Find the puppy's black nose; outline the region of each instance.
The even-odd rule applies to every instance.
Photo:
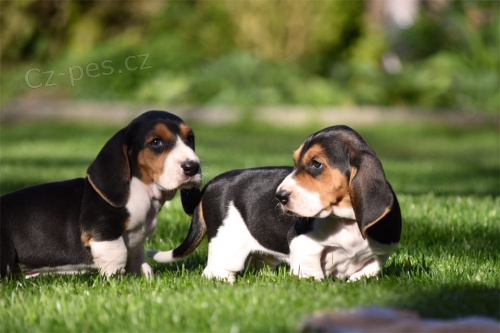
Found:
[[[286,205],[288,203],[289,199],[289,198],[291,194],[290,192],[283,190],[277,191],[275,197],[279,200],[282,205]]]
[[[187,161],[182,164],[181,165],[182,168],[185,175],[189,176],[193,176],[197,174],[199,170],[200,166],[198,162],[194,161]]]

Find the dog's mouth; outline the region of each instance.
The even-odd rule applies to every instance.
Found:
[[[166,194],[173,193],[175,193],[176,192],[178,188],[170,189],[168,189],[163,186],[157,182],[155,182],[155,184],[160,191]]]
[[[186,181],[182,183],[178,186],[174,188],[170,189],[167,188],[163,186],[158,182],[155,182],[155,184],[160,191],[167,195],[171,194],[175,194],[177,190],[182,189],[186,189],[199,188],[201,185],[201,177],[197,176],[192,176],[194,177],[189,177]]]
[[[291,216],[299,216],[296,214],[285,206],[281,204],[279,204],[280,207],[284,215]]]
[[[288,207],[284,205],[280,204],[281,208],[282,211],[284,215],[295,217],[309,217],[299,214]]]
[[[159,184],[160,183],[155,182],[155,184],[157,188],[161,193],[160,196],[160,200],[163,201],[168,201],[172,200],[175,195],[177,191],[177,187],[176,189],[168,189]]]
[[[186,189],[199,188],[201,185],[201,177],[197,176],[193,176],[195,177],[190,177],[186,182],[182,183],[179,187],[179,189]]]
[[[327,217],[332,214],[331,209],[323,208],[318,212],[314,214],[308,214],[306,215],[300,214],[294,211],[288,207],[284,205],[280,204],[283,213],[288,216],[293,216],[309,218],[323,218]]]
[[[313,217],[320,218],[325,218],[331,215],[332,214],[332,210],[330,209],[322,209],[320,212],[313,216]]]

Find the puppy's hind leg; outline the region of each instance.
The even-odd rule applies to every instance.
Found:
[[[119,237],[118,239],[111,241],[95,241],[90,244],[91,253],[94,259],[94,262],[102,274],[108,278],[117,273],[122,274],[124,273],[127,262],[127,249],[123,237]]]
[[[210,278],[216,278],[220,280],[226,280],[232,284],[235,280],[235,275],[244,268],[245,261],[251,251],[253,239],[248,230],[243,218],[233,203],[230,203],[226,216],[222,224],[219,228],[215,237],[209,240],[208,251],[208,259],[207,266],[204,271],[203,276]]]
[[[245,261],[249,254],[248,250],[244,244],[238,244],[239,240],[234,238],[224,239],[220,237],[215,238],[209,243],[208,254],[208,260],[206,268],[204,269],[203,276],[220,280],[226,281],[230,283],[234,283],[236,279],[235,277],[237,273],[244,269]]]

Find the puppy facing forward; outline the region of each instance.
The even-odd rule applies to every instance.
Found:
[[[157,224],[157,214],[164,202],[173,198],[177,190],[181,190],[184,208],[190,215],[199,201],[199,186],[201,182],[201,170],[198,158],[194,151],[194,134],[191,128],[175,115],[161,111],[149,111],[134,119],[129,125],[118,132],[107,142],[87,170],[87,177],[39,185],[22,189],[0,197],[1,236],[0,273],[2,277],[23,273],[27,276],[45,272],[70,273],[99,269],[105,276],[122,273],[144,274],[147,278],[152,278],[152,271],[145,258],[144,247],[145,240],[153,233]]]
[[[149,255],[158,262],[170,262],[187,256],[200,242],[206,233],[208,237],[208,262],[203,275],[233,282],[236,274],[244,268],[246,259],[251,255],[259,269],[264,263],[274,267],[281,261],[288,261],[292,273],[300,277],[320,279],[330,276],[340,279],[356,280],[362,277],[377,275],[400,239],[402,221],[400,210],[395,194],[387,181],[381,164],[374,152],[357,132],[346,126],[333,126],[310,135],[294,154],[295,167],[272,167],[231,171],[216,177],[203,189],[201,201],[195,210],[189,232],[183,243],[176,249],[164,252],[150,251]]]

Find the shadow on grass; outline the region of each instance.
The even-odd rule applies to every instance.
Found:
[[[172,273],[176,275],[182,275],[185,271],[194,272],[199,272],[200,276],[207,263],[207,258],[206,254],[202,253],[197,253],[202,251],[196,251],[190,255],[186,258],[172,263],[166,264],[158,263],[151,261],[154,273],[157,274]]]
[[[479,284],[466,284],[457,283],[453,284],[426,286],[420,288],[416,287],[409,291],[399,294],[396,299],[389,301],[389,306],[397,308],[410,310],[418,312],[422,317],[431,318],[455,318],[467,316],[485,316],[500,319],[500,289],[486,286]]]
[[[447,164],[440,166],[438,162],[433,165],[429,162],[422,161],[418,162],[414,161],[412,166],[405,168],[401,167],[398,171],[389,170],[387,177],[397,194],[419,195],[424,194],[433,193],[440,196],[453,195],[500,196],[500,186],[499,169],[495,166],[476,165],[472,164],[467,165],[459,164],[463,162],[458,160],[453,162],[447,161]]]
[[[500,225],[491,223],[486,226],[480,224],[480,221],[472,221],[467,225],[461,225],[451,222],[444,225],[439,225],[437,220],[435,224],[418,221],[407,220],[405,225],[403,225],[403,237],[400,244],[400,249],[405,251],[410,255],[420,253],[426,257],[434,258],[444,255],[450,255],[460,260],[468,258],[472,260],[480,259],[480,261],[491,260],[500,261],[500,254],[498,251],[498,236],[500,233]],[[422,267],[428,266],[422,257]],[[416,228],[412,223],[420,224]]]

